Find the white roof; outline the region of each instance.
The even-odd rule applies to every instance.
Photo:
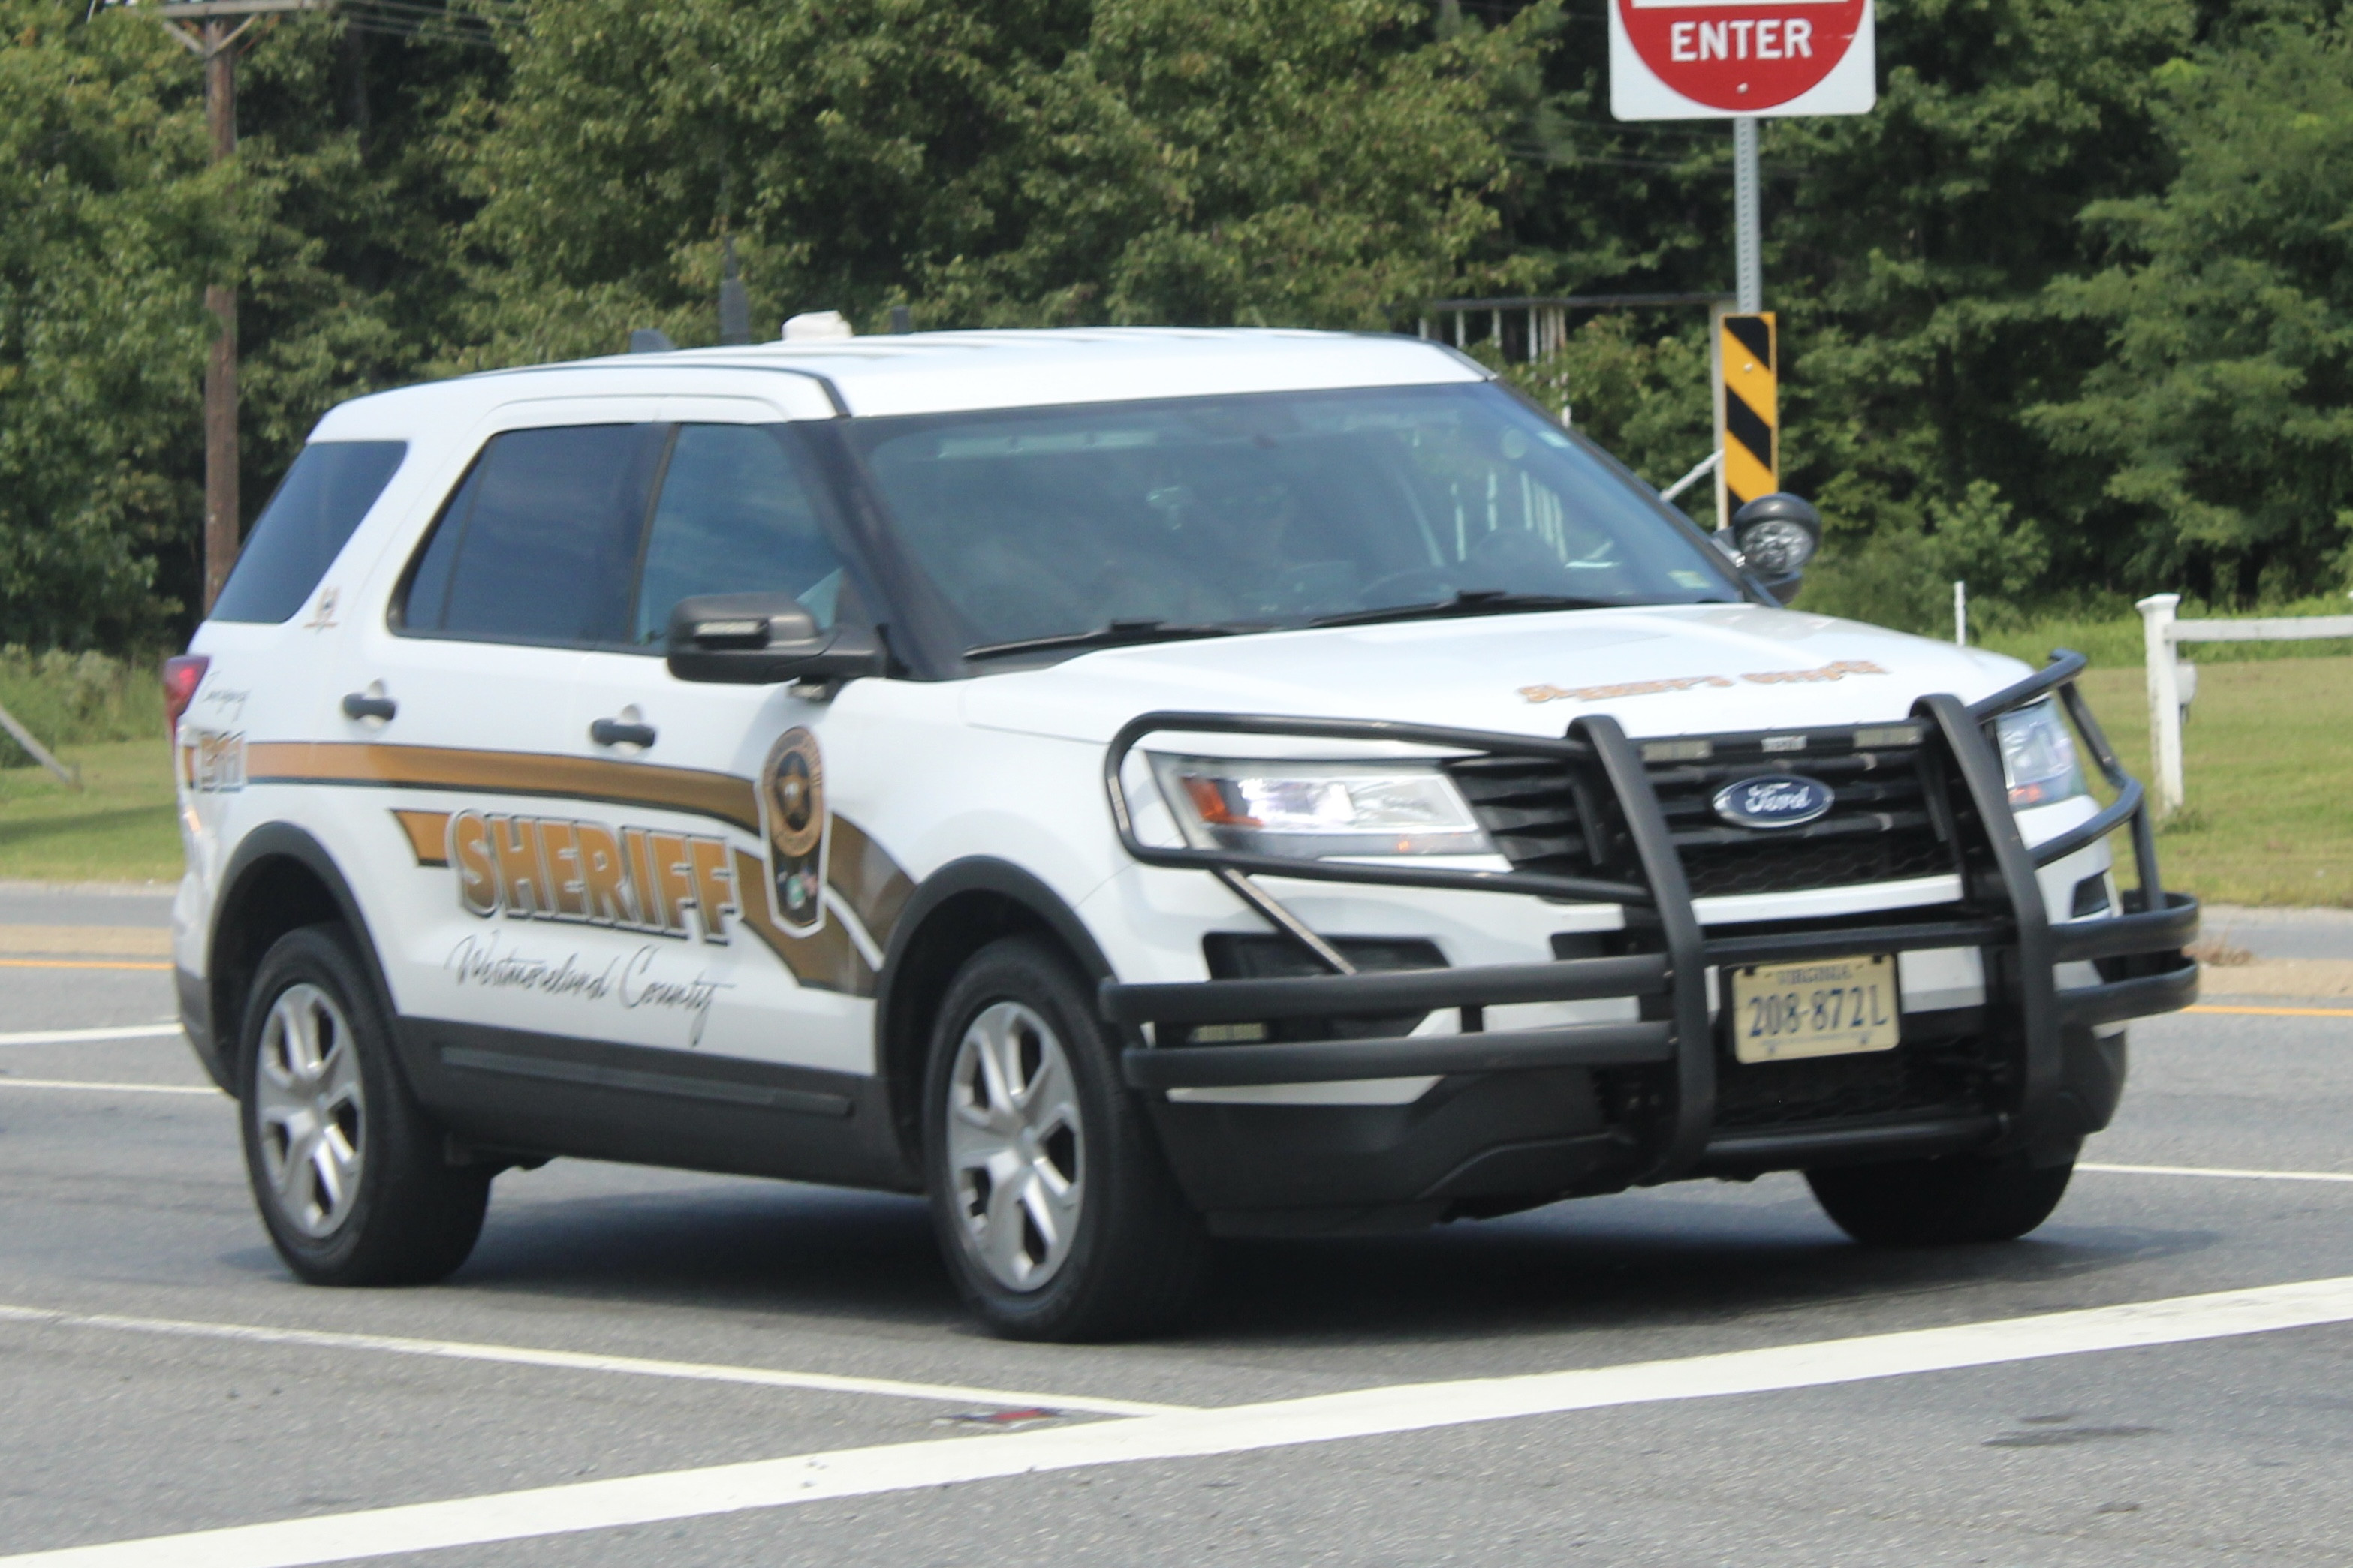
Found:
[[[420,401],[445,417],[460,403],[479,408],[524,399],[587,396],[757,395],[789,380],[796,402],[822,392],[828,412],[884,416],[1245,393],[1473,383],[1488,373],[1444,345],[1404,336],[1256,329],[1082,328],[1030,331],[943,331],[633,354],[489,373],[357,399],[329,416],[318,434],[346,437],[422,412]]]

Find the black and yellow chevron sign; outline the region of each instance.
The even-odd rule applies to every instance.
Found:
[[[1722,375],[1720,429],[1725,455],[1721,468],[1727,518],[1747,501],[1778,490],[1778,329],[1775,312],[1748,314],[1728,313],[1720,317],[1718,351]]]

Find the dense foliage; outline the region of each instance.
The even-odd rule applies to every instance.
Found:
[[[195,580],[205,281],[240,288],[248,518],[317,415],[343,395],[433,373],[615,350],[632,326],[711,342],[717,279],[732,249],[764,334],[797,310],[839,308],[870,331],[903,303],[923,325],[1125,321],[1410,327],[1418,300],[1461,293],[1717,290],[1729,280],[1729,132],[1719,123],[1620,125],[1608,118],[1604,0],[447,0],[265,19],[241,65],[241,153],[227,170],[207,164],[197,65],[148,17],[78,0],[0,0],[0,641],[119,647],[185,626]],[[1878,0],[1883,98],[1872,115],[1767,124],[1767,299],[1785,319],[1787,479],[1821,500],[1835,534],[1809,604],[1932,626],[1957,575],[1986,614],[2102,605],[2163,586],[2239,604],[2340,592],[2353,576],[2352,45],[2334,0]],[[1662,483],[1707,451],[1706,351],[1697,310],[1583,317],[1564,353],[1513,374]]]

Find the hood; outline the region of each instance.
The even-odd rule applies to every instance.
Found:
[[[1974,701],[2023,677],[2030,669],[2018,659],[1844,620],[1760,606],[1711,605],[1497,616],[1300,630],[1099,650],[1043,668],[975,678],[965,688],[964,716],[974,725],[1102,743],[1140,713],[1176,710],[1394,721],[1556,737],[1580,713],[1610,713],[1636,738],[1901,721],[1919,696],[1946,692]]]

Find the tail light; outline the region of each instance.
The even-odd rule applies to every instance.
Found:
[[[168,658],[162,667],[168,733],[175,739],[178,723],[190,706],[208,668],[209,660],[206,656],[185,655]]]

